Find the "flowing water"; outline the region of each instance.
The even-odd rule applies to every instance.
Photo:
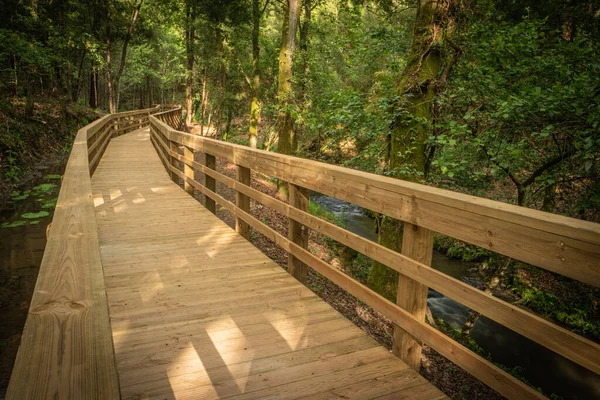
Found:
[[[43,170],[43,176],[37,179],[28,190],[13,192],[0,214],[0,399],[4,398],[30,303],[46,243],[46,228],[51,221],[60,184],[60,175],[64,170],[64,162]]]
[[[584,368],[507,328],[487,318],[482,316],[473,329],[472,336],[483,349],[491,355],[493,361],[511,368],[520,367],[520,374],[537,387],[541,387],[548,394],[553,393],[566,400],[583,400],[600,399],[600,377]],[[311,200],[343,220],[347,229],[356,234],[373,241],[377,241],[376,222],[367,215],[361,207],[317,193],[311,193]],[[434,317],[442,319],[453,327],[462,327],[468,315],[468,308],[436,291],[429,289],[428,304]],[[482,278],[472,263],[452,259],[441,253],[434,251],[432,264],[433,268],[462,281],[471,282]]]

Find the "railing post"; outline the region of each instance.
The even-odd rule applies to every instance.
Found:
[[[422,263],[431,267],[433,250],[433,240],[434,232],[419,226],[405,222],[404,226],[403,239],[401,253],[406,256]],[[399,278],[397,296],[397,304],[421,321],[425,321],[427,306],[428,287],[400,273]],[[394,326],[394,332],[393,345],[392,349],[394,354],[400,358],[416,371],[420,372],[420,365],[422,346],[410,335],[400,327]]]
[[[178,145],[174,142],[170,140],[168,141],[170,148],[170,150],[176,153],[179,153],[179,149]],[[179,169],[179,164],[178,166],[179,160],[176,158],[171,156],[171,164],[175,169]],[[178,184],[179,184],[179,176],[173,171],[171,171],[171,177],[174,182]]]
[[[294,207],[303,211],[308,211],[309,199],[309,191],[305,188],[289,183],[289,204]],[[304,249],[308,249],[308,228],[289,217],[288,238],[296,244]],[[288,272],[298,280],[303,283],[306,282],[308,267],[302,262],[292,255],[288,254]]]
[[[205,167],[212,169],[216,169],[216,160],[215,156],[205,153]],[[214,178],[209,176],[205,173],[205,187],[209,190],[215,192],[216,190],[216,183]],[[207,196],[205,196],[206,204],[206,208],[216,215],[216,206],[215,201]]]
[[[251,181],[251,173],[249,168],[238,165],[236,165],[236,175],[237,181],[250,187]],[[250,198],[237,190],[236,195],[236,205],[242,210],[250,214]],[[250,238],[250,226],[240,218],[236,217],[236,231],[247,240],[251,239]]]
[[[195,176],[193,167],[184,162],[184,177],[194,180]],[[194,150],[186,146],[183,146],[183,156],[190,160],[194,160]],[[184,188],[187,193],[194,196],[194,187],[186,181],[184,183]]]

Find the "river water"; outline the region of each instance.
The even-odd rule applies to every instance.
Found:
[[[583,400],[600,399],[600,377],[584,368],[507,328],[487,318],[482,316],[473,329],[472,336],[483,349],[491,355],[493,361],[504,365],[510,368],[521,367],[520,374],[536,387],[540,387],[548,394],[553,393],[566,400]],[[377,241],[376,222],[367,215],[361,207],[317,193],[311,193],[311,200],[343,220],[348,230],[369,240]],[[456,327],[462,327],[468,315],[468,308],[436,291],[429,289],[428,304],[434,317],[443,319],[447,323]],[[467,282],[482,277],[474,267],[474,264],[452,259],[441,253],[434,251],[432,267],[457,279]]]

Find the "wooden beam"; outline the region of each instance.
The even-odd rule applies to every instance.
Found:
[[[309,190],[291,183],[288,186],[288,191],[289,205],[303,211],[307,211],[309,203]],[[288,218],[288,237],[292,242],[305,249],[308,249],[308,228],[295,220],[291,218]],[[304,263],[291,254],[288,254],[288,272],[302,283],[306,283],[308,268]]]
[[[86,127],[77,134],[65,172],[45,250],[7,393],[7,399],[120,399],[119,384],[114,354],[104,279],[90,178]]]
[[[251,186],[251,169],[238,165],[236,168],[236,178],[239,183],[247,186]],[[238,207],[246,212],[250,213],[250,198],[246,195],[240,192],[241,191],[236,191],[236,204]],[[239,218],[236,218],[236,231],[247,240],[251,239],[250,238],[250,226],[246,222]]]
[[[430,230],[408,223],[404,223],[401,253],[407,257],[417,261],[430,267],[432,262],[434,232]],[[428,287],[409,277],[400,273],[399,276],[397,296],[397,304],[420,321],[424,322],[427,308],[427,303]],[[398,325],[395,325],[392,352],[404,361],[413,369],[418,372],[420,371],[422,345]]]
[[[178,154],[179,154],[179,145],[175,142],[173,141],[169,141],[170,150]],[[179,169],[179,161],[176,157],[171,157],[171,164],[174,168]],[[171,177],[172,179],[175,183],[179,184],[179,179],[177,174],[171,173]]]
[[[215,170],[216,168],[216,160],[215,156],[207,153],[205,153],[205,166],[210,169]],[[216,192],[216,182],[214,178],[206,174],[205,175],[205,187],[212,192]],[[216,214],[216,205],[214,200],[209,196],[205,196],[205,200],[206,208],[214,214]]]
[[[193,167],[184,162],[183,164],[184,168],[184,175],[192,179],[195,179]],[[188,159],[194,160],[194,150],[186,146],[183,146],[183,156]],[[194,196],[194,191],[195,193],[194,187],[190,185],[187,181],[184,181],[184,188],[186,192],[192,196]]]

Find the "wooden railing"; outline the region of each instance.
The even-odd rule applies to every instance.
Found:
[[[7,399],[119,399],[120,395],[108,310],[90,178],[112,137],[148,125],[149,115],[164,110],[162,105],[150,109],[107,115],[80,129],[76,136],[66,168],[37,281],[7,393]]]
[[[306,265],[317,271],[394,322],[394,352],[417,371],[420,364],[421,345],[425,343],[500,393],[510,398],[528,399],[543,398],[541,394],[426,323],[424,319],[427,301],[427,287],[443,294],[596,373],[600,373],[600,349],[599,345],[518,307],[492,296],[432,268],[433,233],[438,232],[479,246],[594,286],[600,286],[600,225],[435,188],[304,159],[249,148],[178,131],[168,123],[167,112],[157,118],[150,117],[151,139],[165,167],[175,182],[183,182],[185,190],[192,195],[196,190],[205,195],[207,208],[214,213],[216,202],[236,217],[236,230],[248,239],[250,226],[289,252],[289,272],[300,280],[306,280]],[[347,201],[405,222],[402,253],[398,253],[307,213],[308,189]],[[396,305],[307,251],[308,228],[321,233],[401,273]],[[250,170],[289,182],[289,204],[254,189],[250,186]],[[250,214],[250,198],[288,217],[290,230],[286,238]],[[215,157],[237,165],[237,179],[233,179],[215,170]],[[231,202],[215,192],[215,180],[236,190],[236,203]],[[204,174],[204,185],[195,180],[195,170]],[[203,165],[194,159],[197,152],[205,153]]]

